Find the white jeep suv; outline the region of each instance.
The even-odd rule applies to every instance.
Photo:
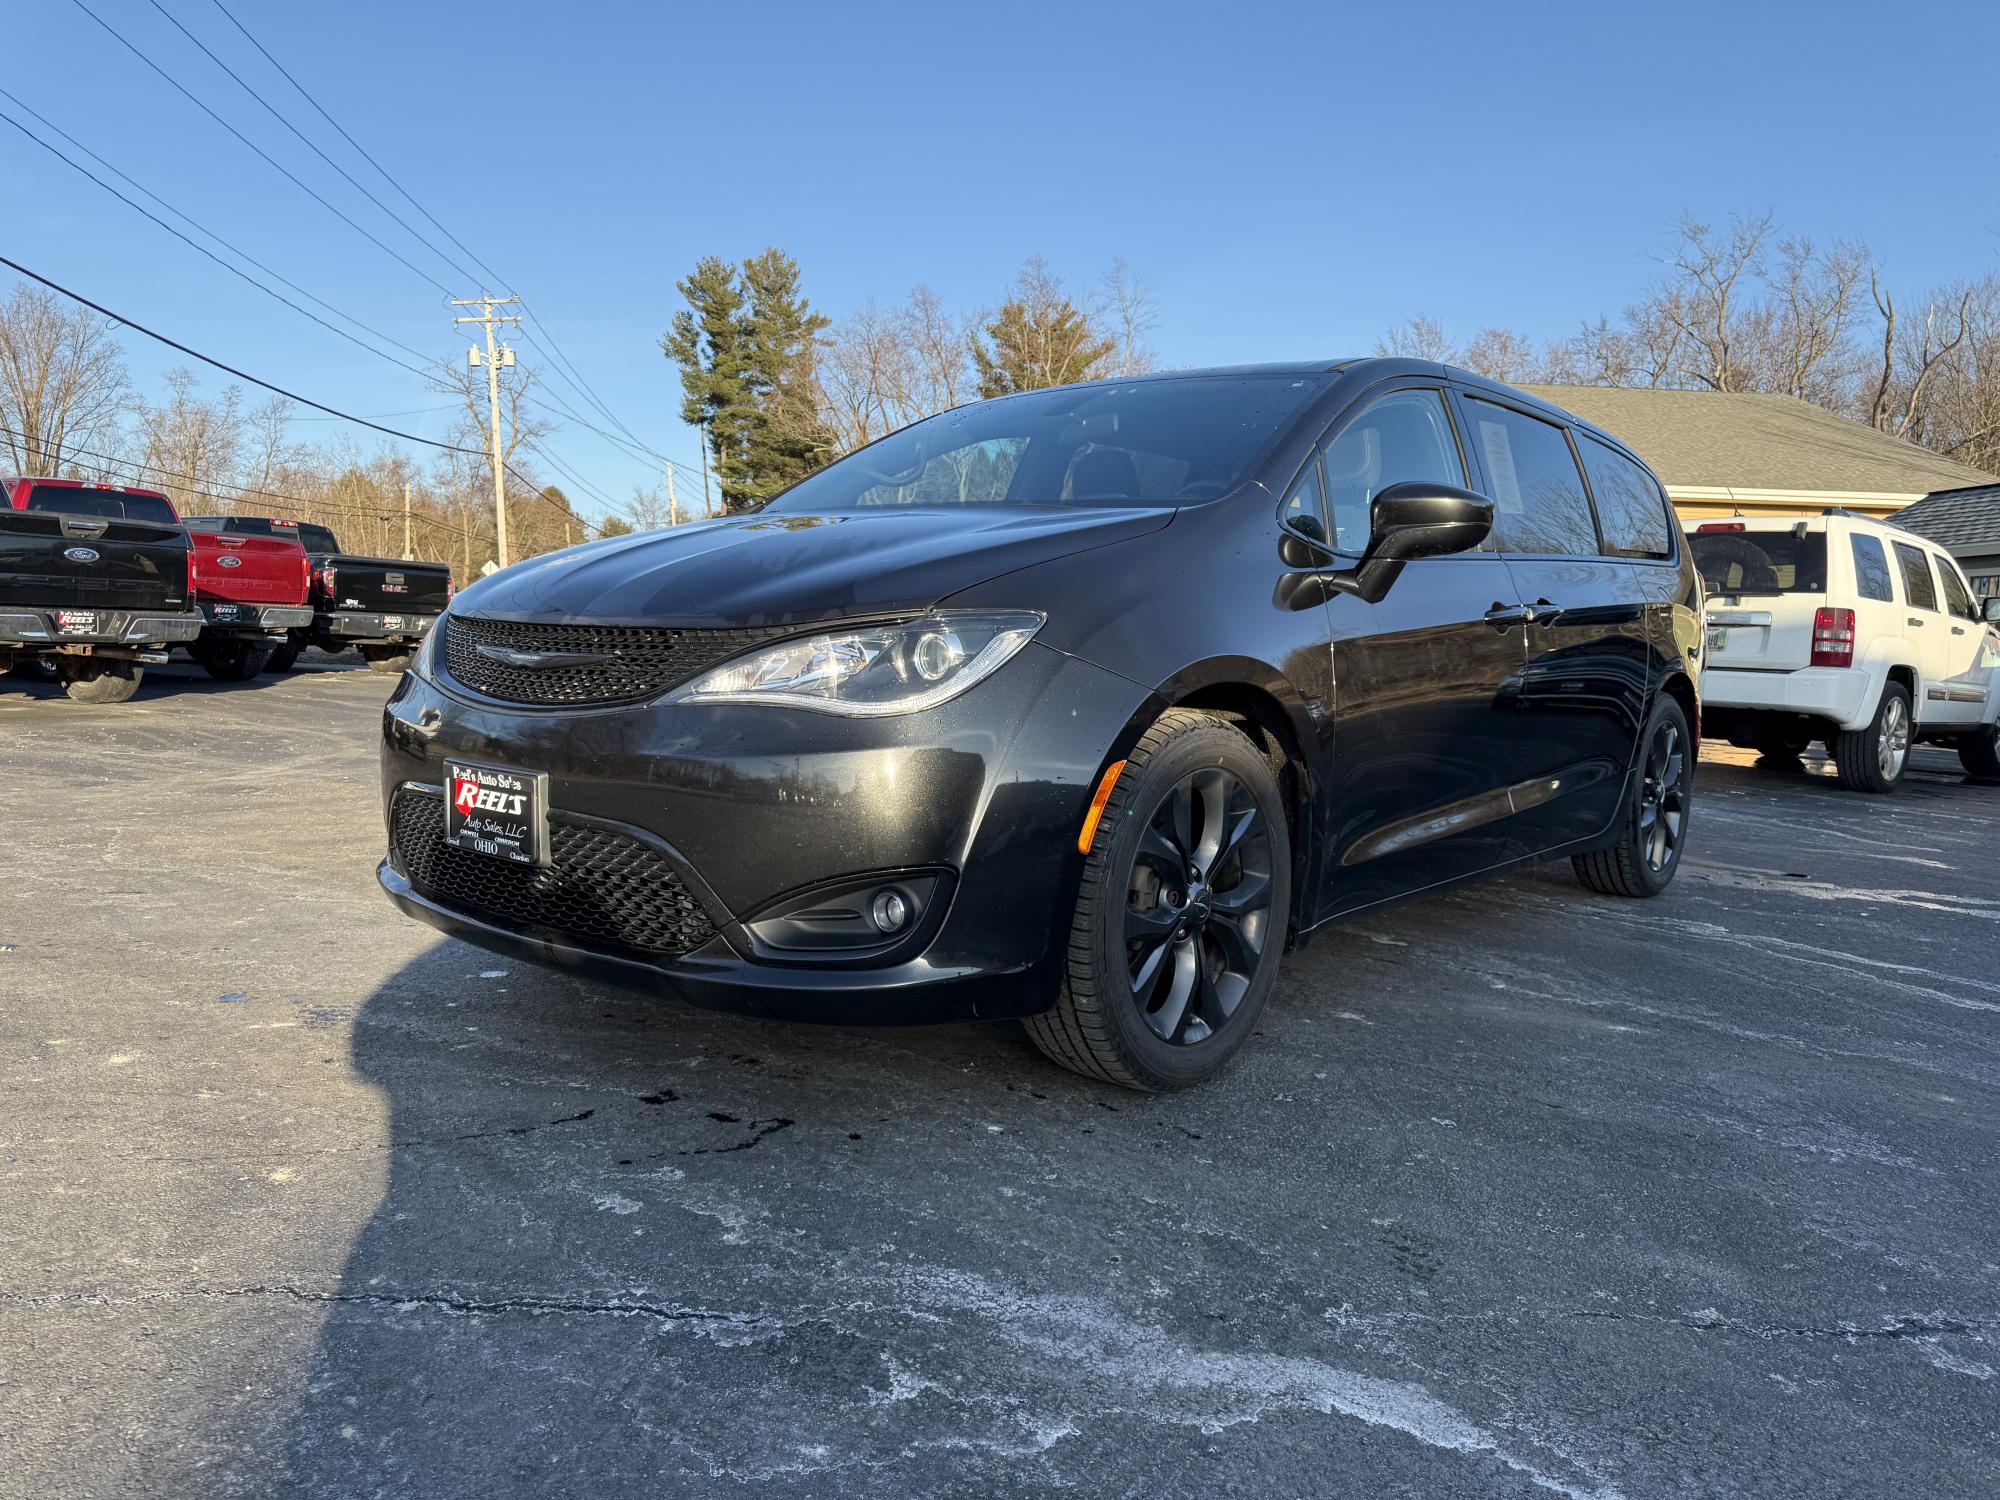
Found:
[[[2000,616],[2000,600],[1976,602],[1955,562],[1937,544],[1889,523],[1845,511],[1801,519],[1744,519],[1699,523],[1690,533],[1691,549],[1708,595],[1703,693],[1704,731],[1790,762],[1815,740],[1825,741],[1845,785],[1870,792],[1891,792],[1901,780],[1912,742],[1953,743],[1968,773],[1983,779],[2000,777],[2000,632],[1988,620]]]

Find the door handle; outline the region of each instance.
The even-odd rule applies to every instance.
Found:
[[[1963,628],[1955,625],[1951,627],[1951,633],[1958,636],[1966,634]]]
[[[1537,623],[1554,618],[1564,613],[1564,606],[1553,604],[1544,597],[1532,604],[1525,605],[1526,617],[1530,623]]]
[[[1505,605],[1497,602],[1482,616],[1486,622],[1503,631],[1512,625],[1529,623],[1534,617],[1529,607],[1523,604]]]
[[[1925,622],[1921,619],[1917,617],[1908,617],[1907,622],[1907,626],[1921,628]]]

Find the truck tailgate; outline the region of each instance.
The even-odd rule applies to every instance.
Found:
[[[118,610],[184,610],[188,605],[189,536],[181,527],[139,521],[87,519],[0,507],[0,604],[36,608],[76,608]]]
[[[443,612],[450,599],[450,571],[440,564],[343,555],[338,555],[314,560],[319,567],[333,569],[334,585],[330,596],[318,602],[326,609],[434,615]]]
[[[297,541],[261,536],[194,531],[192,535],[196,564],[196,598],[203,600],[261,604],[302,605],[307,601],[308,571],[305,551]]]

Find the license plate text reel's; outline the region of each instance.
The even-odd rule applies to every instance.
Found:
[[[547,817],[548,775],[447,760],[445,767],[446,814],[445,841],[460,848],[515,863],[541,866],[550,863]]]

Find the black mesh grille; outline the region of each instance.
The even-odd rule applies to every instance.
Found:
[[[510,622],[447,615],[440,623],[447,672],[456,682],[488,698],[530,706],[585,706],[636,702],[657,694],[738,653],[790,632],[782,627],[709,630]],[[480,652],[481,646],[536,653],[604,655],[604,661],[518,667]]]
[[[399,864],[419,893],[452,910],[512,928],[522,928],[596,949],[622,950],[650,957],[675,956],[696,948],[714,935],[714,927],[666,861],[646,843],[591,825],[551,820],[551,865],[537,869],[445,844],[443,797],[402,788],[394,795],[391,810],[391,841]]]

